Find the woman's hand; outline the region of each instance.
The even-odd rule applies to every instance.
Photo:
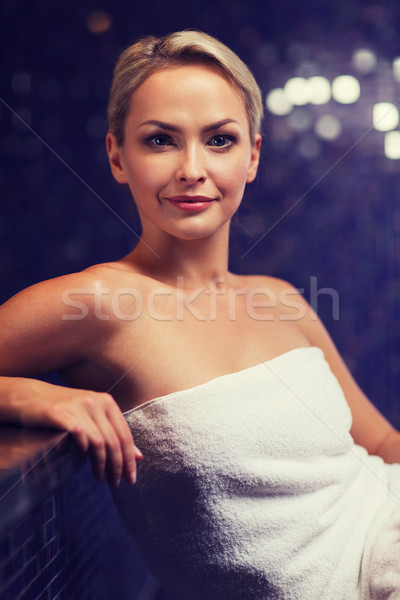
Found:
[[[15,378],[9,385],[10,402],[19,421],[26,426],[48,427],[66,430],[72,434],[82,452],[86,453],[90,456],[94,475],[98,480],[102,480],[106,474],[110,485],[117,487],[123,474],[129,483],[136,483],[136,461],[142,458],[141,452],[135,445],[128,425],[113,397],[109,394],[59,386],[33,379]]]

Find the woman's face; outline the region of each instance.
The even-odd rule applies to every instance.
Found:
[[[246,183],[254,180],[258,166],[261,137],[257,135],[255,144],[251,145],[248,121],[244,103],[234,88],[221,76],[216,68],[202,65],[187,65],[168,68],[151,74],[133,94],[125,125],[125,142],[120,148],[112,134],[107,135],[107,146],[113,173],[118,182],[128,184],[136,203],[143,227],[143,235],[157,235],[161,230],[181,239],[195,239],[210,235],[230,220],[240,204]]]

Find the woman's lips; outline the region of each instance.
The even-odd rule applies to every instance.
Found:
[[[177,208],[185,211],[194,212],[203,210],[209,207],[209,206],[215,199],[203,196],[188,196],[180,195],[178,196],[168,197],[167,200]]]

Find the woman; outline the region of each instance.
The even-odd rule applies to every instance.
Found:
[[[174,598],[193,599],[319,598],[329,599],[377,597],[379,586],[395,576],[383,551],[397,503],[400,475],[398,465],[383,464],[400,460],[400,435],[373,406],[356,385],[320,321],[295,288],[269,276],[238,276],[228,271],[229,224],[241,201],[246,183],[255,179],[260,157],[262,104],[260,90],[246,66],[223,44],[201,32],[183,31],[161,38],[147,37],[125,50],[116,66],[110,99],[107,147],[113,177],[130,188],[142,222],[142,235],[136,247],[125,258],[32,286],[1,307],[1,420],[68,429],[92,459],[95,476],[102,478],[106,470],[123,517],[155,574]],[[71,388],[63,388],[27,378],[49,370],[58,370]],[[142,459],[136,487],[136,461]]]

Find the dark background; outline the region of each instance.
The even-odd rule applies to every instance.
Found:
[[[81,269],[93,263],[115,259],[132,249],[140,232],[131,199],[112,179],[107,163],[104,142],[106,130],[105,113],[113,66],[121,50],[141,35],[166,33],[186,28],[199,28],[217,37],[234,49],[250,66],[260,84],[264,96],[294,75],[325,75],[331,82],[337,75],[356,74],[361,84],[361,99],[353,105],[340,105],[332,99],[327,105],[294,109],[300,128],[291,126],[289,117],[276,116],[266,111],[262,165],[257,182],[249,187],[233,229],[231,270],[243,273],[266,273],[287,279],[311,299],[360,385],[394,424],[400,427],[399,383],[400,377],[399,308],[400,161],[386,159],[383,149],[384,134],[372,128],[372,105],[379,101],[400,101],[400,82],[382,83],[394,58],[400,55],[400,8],[397,2],[347,1],[206,1],[99,2],[3,0],[0,10],[0,37],[2,64],[0,91],[0,178],[1,300],[40,280]],[[320,114],[335,115],[342,123],[341,135],[331,142],[319,139],[314,130],[315,121]],[[364,47],[376,53],[377,68],[364,76],[354,72],[353,53]],[[333,289],[339,296],[339,318],[334,318],[331,294],[323,293],[312,299],[312,287]]]

